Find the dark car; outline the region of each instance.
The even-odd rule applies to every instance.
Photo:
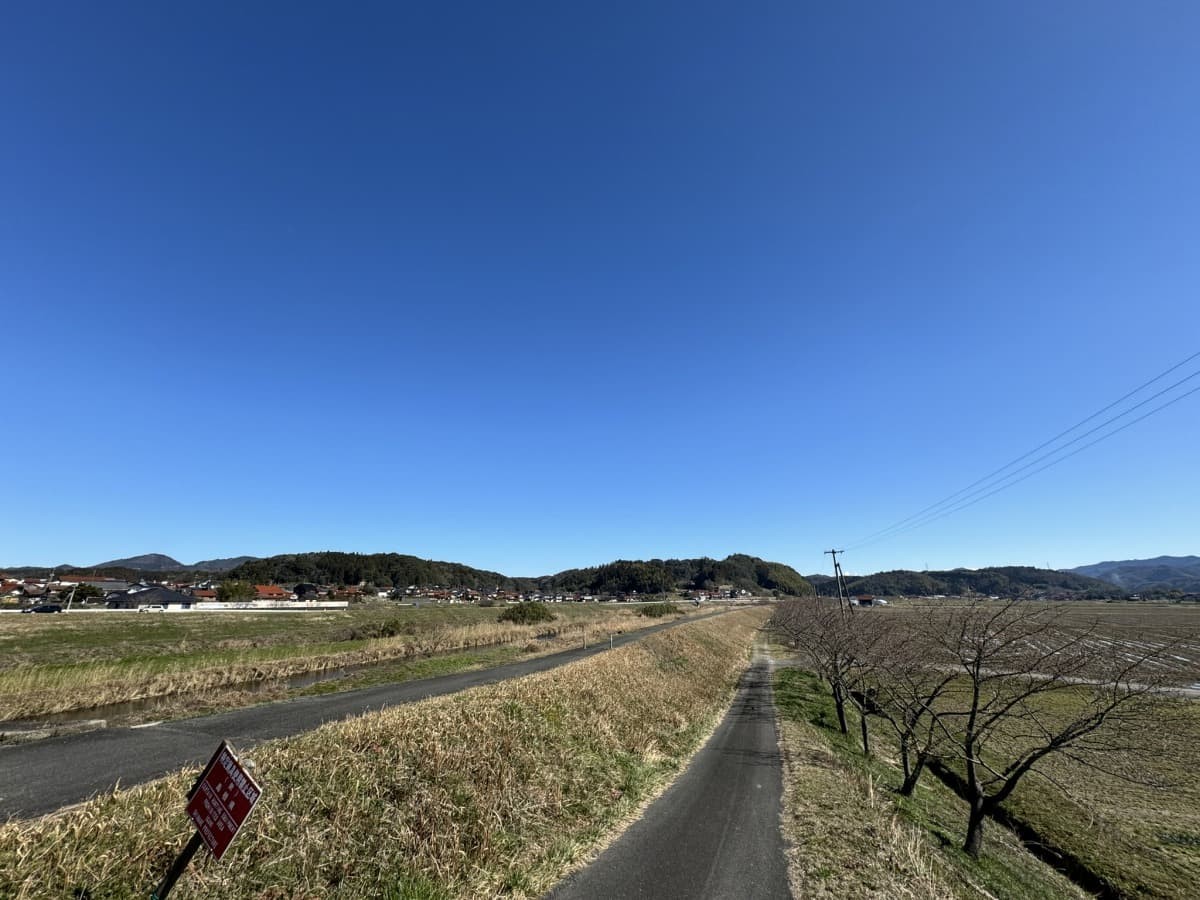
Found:
[[[22,610],[23,613],[60,613],[64,610],[60,604],[46,603],[48,604],[40,604],[36,606]]]

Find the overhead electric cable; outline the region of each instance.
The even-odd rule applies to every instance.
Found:
[[[1200,370],[1191,374],[1055,449],[997,480],[996,477],[1112,409],[1196,359],[1200,357],[1199,350],[1063,431],[974,482],[913,514],[862,538],[850,545],[848,549],[855,549],[887,536],[909,530],[905,526],[933,513],[935,518],[939,517],[942,509],[988,489],[1068,447],[1200,374]]]
[[[1012,481],[1007,482],[972,500],[944,511],[924,521],[917,523],[902,531],[858,544],[859,548],[896,536],[901,533],[927,526],[941,518],[963,510],[1019,483],[1107,439],[1170,406],[1200,391],[1199,385],[1130,421],[1060,457],[1054,459],[1042,466]]]
[[[1036,458],[999,479],[965,494],[961,490],[955,507],[965,500],[1006,482],[1014,476],[1051,457],[1160,397],[1168,393],[1194,378],[1200,376],[1200,369],[1152,395],[1065,443]],[[895,526],[875,534],[880,538],[905,532],[911,527],[918,527],[925,522],[915,521],[911,525],[902,527]],[[936,512],[929,517],[929,521],[940,518],[940,514]],[[922,515],[910,517],[910,520],[927,518]],[[859,546],[869,539],[863,539]]]

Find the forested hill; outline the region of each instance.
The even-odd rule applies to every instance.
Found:
[[[675,589],[713,589],[725,585],[755,594],[780,593],[793,596],[814,594],[812,586],[797,572],[789,566],[742,554],[735,554],[718,561],[710,558],[637,561],[621,560],[598,567],[568,570],[536,581],[541,590],[584,591],[595,593],[659,593]]]
[[[382,588],[436,585],[475,589],[516,588],[515,580],[499,573],[476,569],[462,564],[421,559],[415,556],[392,553],[366,554],[327,551],[280,555],[246,562],[230,571],[226,577],[259,584],[312,582],[317,584],[356,585],[365,582]]]
[[[628,593],[652,594],[677,589],[707,589],[725,585],[759,594],[774,592],[795,596],[814,593],[811,585],[791,567],[742,554],[732,555],[723,560],[701,559],[632,561],[620,560],[597,567],[570,570],[537,578],[516,578],[455,563],[434,561],[401,554],[359,554],[335,552],[319,552],[276,556],[244,563],[228,573],[227,577],[257,583],[308,583],[353,585],[365,582],[386,588],[437,585],[462,588],[561,591],[613,594]]]
[[[1029,567],[989,567],[976,570],[964,569],[918,572],[903,570],[888,571],[866,576],[847,576],[847,586],[851,595],[902,596],[961,595],[970,593],[1009,598],[1045,596],[1090,599],[1124,597],[1125,591],[1101,580],[1072,573]],[[832,578],[818,577],[813,580],[822,596],[837,596],[836,584]]]

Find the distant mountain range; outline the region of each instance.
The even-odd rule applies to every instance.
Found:
[[[155,553],[107,561],[91,566],[58,565],[56,571],[98,572],[132,578],[145,574],[227,573],[231,577],[262,583],[307,580],[329,583],[357,583],[363,579],[383,584],[440,584],[467,587],[507,585],[556,590],[633,591],[648,592],[670,586],[704,588],[723,583],[755,591],[765,589],[798,596],[815,588],[822,594],[837,593],[830,575],[802,576],[786,565],[739,554],[721,559],[622,561],[534,578],[516,578],[455,563],[434,561],[398,554],[362,554],[323,552],[264,557],[243,556],[184,563],[168,555]],[[995,567],[921,572],[898,570],[863,576],[847,576],[848,587],[854,594],[899,595],[955,595],[967,592],[1013,596],[1122,596],[1128,593],[1200,592],[1200,556],[1162,556],[1151,559],[1107,561],[1060,571],[1023,567]],[[39,567],[13,567],[9,572],[27,574],[49,571]]]
[[[1010,598],[1064,598],[1095,599],[1125,596],[1125,591],[1108,582],[1075,573],[1029,567],[987,567],[976,570],[962,569],[917,572],[908,570],[896,570],[865,576],[846,576],[847,589],[851,595],[900,596],[920,596],[977,594]],[[835,579],[826,575],[810,575],[806,577],[822,596],[837,596]]]
[[[87,568],[92,569],[129,569],[145,572],[187,572],[192,571],[215,572],[224,572],[257,558],[250,556],[241,556],[232,558],[204,560],[189,565],[163,554],[153,553],[128,558],[106,561]]]
[[[1200,593],[1200,556],[1171,557],[1161,556],[1152,559],[1136,560],[1108,561],[1074,568],[1068,571],[1110,583],[1130,592],[1162,591],[1177,590],[1187,593]]]

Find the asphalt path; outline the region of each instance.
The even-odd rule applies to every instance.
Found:
[[[547,670],[608,650],[607,640],[601,644],[489,668],[426,679],[373,686],[357,690],[288,700],[149,726],[105,729],[0,748],[0,820],[44,815],[117,787],[128,787],[167,775],[183,767],[205,763],[223,738],[241,752],[265,740],[295,735],[337,720]],[[624,646],[654,632],[681,624],[673,621],[613,637],[613,647]],[[689,623],[719,613],[682,620]]]
[[[683,774],[633,825],[591,864],[567,878],[548,894],[546,900],[591,900],[605,898],[669,900],[776,900],[790,897],[781,827],[782,780],[769,661],[759,657],[743,679],[733,705],[712,737],[693,759]]]

